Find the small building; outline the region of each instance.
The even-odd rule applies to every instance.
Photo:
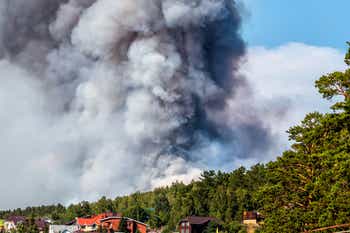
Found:
[[[79,226],[77,225],[50,225],[49,228],[49,233],[73,233],[79,231]]]
[[[117,232],[119,228],[119,226],[123,218],[126,222],[126,226],[129,232],[132,233],[136,233],[137,231],[141,233],[146,233],[148,228],[148,225],[139,221],[130,218],[124,217],[113,216],[101,220],[101,226],[103,229],[107,229],[110,232]]]
[[[219,220],[215,218],[211,217],[203,217],[195,216],[191,216],[181,220],[179,224],[179,232],[182,233],[201,233],[205,230],[209,223],[213,221],[217,223],[219,223]]]
[[[99,227],[101,224],[101,220],[109,217],[116,216],[121,216],[121,214],[117,214],[109,212],[108,213],[104,213],[96,215],[80,218],[76,218],[76,225],[78,225],[79,226],[81,231],[84,232],[92,232],[97,231]]]
[[[106,229],[110,232],[117,232],[119,228],[120,222],[124,219],[126,222],[126,226],[130,233],[136,233],[134,232],[138,231],[141,233],[146,233],[148,228],[146,224],[130,218],[124,217],[120,214],[110,213],[104,213],[98,215],[81,218],[77,218],[76,220],[76,224],[81,232],[94,232],[99,231],[102,227],[102,229]]]
[[[246,225],[248,233],[254,233],[260,226],[260,224],[259,224],[263,219],[259,212],[253,211],[244,211],[243,214],[243,224]]]
[[[16,230],[18,225],[20,224],[24,224],[26,222],[26,218],[23,216],[12,216],[8,218],[4,221],[4,227],[5,231],[11,231]]]
[[[243,214],[243,224],[257,224],[258,222],[258,213],[254,211],[244,211]]]

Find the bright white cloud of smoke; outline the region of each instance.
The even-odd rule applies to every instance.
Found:
[[[243,76],[236,74],[245,51],[243,43],[238,33],[240,21],[235,3],[229,0],[68,0],[5,0],[0,2],[0,74],[2,81],[0,88],[0,136],[0,161],[3,167],[0,173],[4,179],[3,190],[0,194],[0,208],[6,208],[48,203],[76,201],[84,199],[93,200],[103,195],[114,196],[140,190],[145,190],[177,180],[188,182],[199,175],[202,169],[229,169],[239,165],[263,160],[271,148],[270,122],[264,118],[265,112],[255,106],[253,96],[254,90]]]
[[[270,125],[271,132],[276,136],[275,139],[279,145],[272,149],[270,156],[263,159],[269,160],[273,159],[289,147],[288,136],[286,132],[290,127],[299,123],[307,113],[315,111],[326,112],[330,112],[329,108],[333,103],[323,99],[315,87],[315,81],[323,75],[338,70],[345,70],[344,53],[336,49],[327,47],[320,47],[298,43],[289,43],[275,48],[255,47],[249,48],[245,64],[241,66],[240,71],[247,79],[253,93],[256,105],[261,116],[264,116],[264,122]]]

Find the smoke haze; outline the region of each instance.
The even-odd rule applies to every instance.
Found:
[[[0,208],[8,208],[57,202],[65,203],[84,199],[92,200],[103,195],[112,197],[140,190],[146,190],[178,180],[188,182],[197,177],[203,169],[231,169],[242,164],[260,160],[270,148],[272,137],[256,110],[246,80],[241,76],[236,74],[245,53],[245,46],[239,34],[240,18],[236,4],[229,0],[7,0],[1,0],[0,5],[0,74],[2,81],[0,88],[0,162],[2,166],[1,174],[4,179],[3,190],[0,194]]]

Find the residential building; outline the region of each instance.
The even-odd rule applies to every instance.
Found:
[[[261,215],[258,212],[254,211],[244,211],[243,214],[243,224],[246,225],[248,233],[254,233],[260,226],[260,224],[263,219]]]
[[[109,213],[103,213],[98,215],[81,218],[77,218],[76,221],[76,225],[79,226],[79,230],[82,232],[95,232],[101,229],[106,229],[110,232],[117,232],[119,228],[120,224],[123,219],[126,223],[126,227],[130,233],[136,233],[137,231],[141,233],[146,233],[148,228],[147,224],[141,222],[130,218],[124,217],[123,218],[121,214]]]
[[[108,230],[110,233],[119,231],[118,230],[120,224],[123,219],[126,221],[126,227],[130,233],[136,233],[137,231],[141,233],[146,233],[148,228],[148,225],[139,221],[130,218],[117,216],[113,216],[101,220],[101,227]]]
[[[18,225],[20,224],[24,224],[26,222],[26,218],[23,216],[10,216],[12,217],[7,218],[4,223],[4,227],[5,231],[11,231],[16,230]]]
[[[101,220],[110,217],[114,216],[121,217],[121,214],[117,214],[109,212],[110,213],[104,213],[97,215],[90,216],[81,218],[76,218],[76,225],[78,225],[81,231],[84,232],[93,232],[98,230],[99,226],[101,226]]]
[[[79,226],[77,225],[50,225],[49,228],[49,233],[73,233],[79,231]]]
[[[179,232],[182,233],[202,233],[208,225],[209,223],[213,221],[217,223],[219,223],[219,222],[216,218],[208,217],[191,216],[181,220],[179,224]]]

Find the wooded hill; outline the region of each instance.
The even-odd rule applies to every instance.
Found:
[[[175,183],[170,186],[145,193],[136,193],[129,196],[108,199],[104,197],[94,203],[83,202],[65,207],[61,205],[34,207],[0,212],[0,218],[5,218],[10,215],[22,215],[36,217],[47,216],[61,223],[68,222],[76,217],[99,213],[107,211],[121,212],[126,216],[148,223],[152,227],[164,227],[164,233],[175,229],[179,220],[188,215],[212,216],[222,220],[224,224],[223,231],[232,233],[237,232],[244,232],[244,227],[240,224],[243,210],[257,210],[262,213],[265,218],[265,223],[259,232],[300,232],[320,227],[350,222],[350,88],[350,68],[344,72],[336,72],[323,76],[316,82],[316,86],[322,96],[326,99],[334,99],[341,100],[332,106],[330,113],[324,114],[316,112],[308,114],[300,124],[291,128],[288,132],[290,138],[294,143],[289,150],[272,162],[265,165],[259,164],[248,170],[242,167],[229,173],[209,171],[203,173],[199,181],[195,181],[188,185],[180,183]],[[345,58],[346,65],[350,65],[350,50]]]

